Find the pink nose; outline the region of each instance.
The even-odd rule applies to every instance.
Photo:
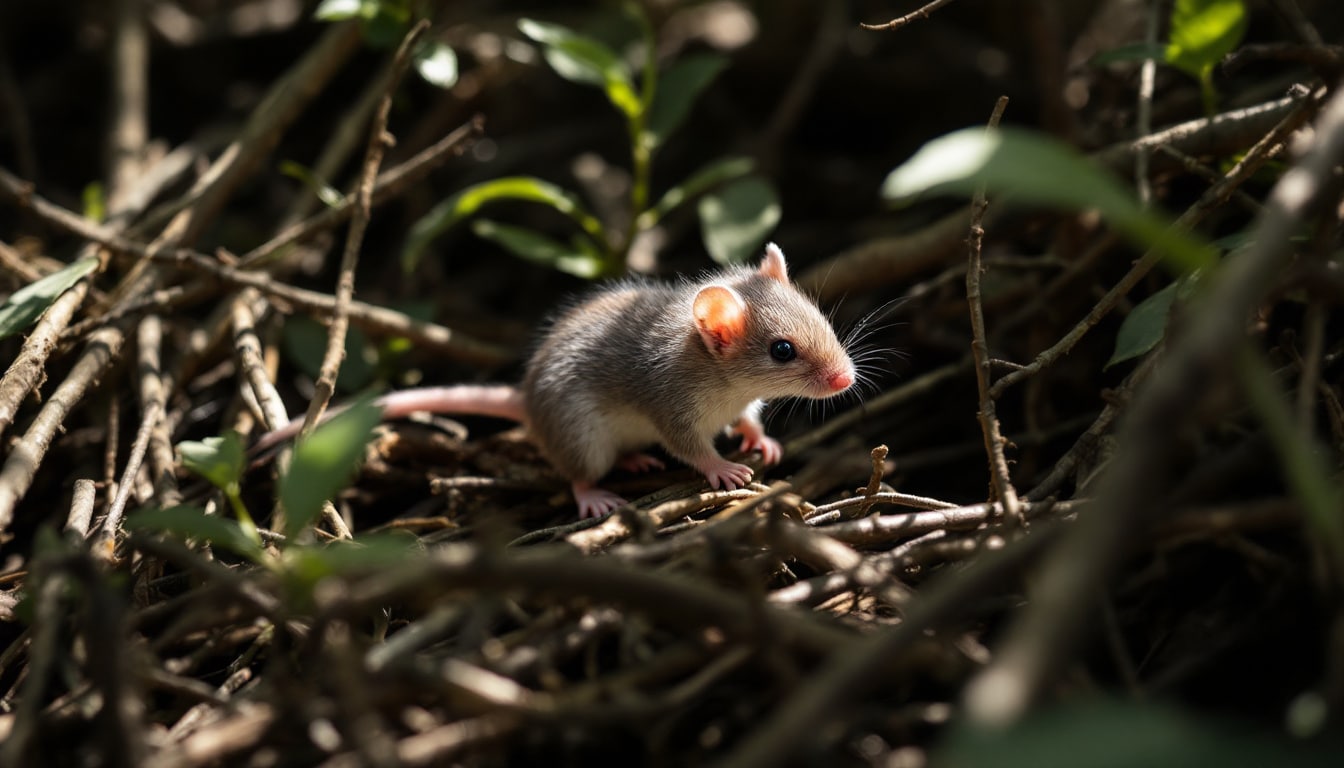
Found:
[[[851,372],[845,371],[832,374],[827,380],[828,386],[835,392],[840,392],[849,388],[854,383],[854,377]]]

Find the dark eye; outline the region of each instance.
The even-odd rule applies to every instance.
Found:
[[[769,351],[771,356],[775,361],[782,362],[788,362],[796,358],[796,351],[793,344],[787,340],[780,339],[774,341],[770,344]]]

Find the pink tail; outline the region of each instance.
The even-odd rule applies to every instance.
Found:
[[[383,420],[401,418],[420,411],[445,414],[460,414],[489,416],[524,422],[526,418],[522,395],[516,387],[505,385],[456,385],[454,386],[417,388],[389,393],[378,398],[374,403],[383,409]],[[302,419],[296,419],[282,427],[261,436],[252,449],[252,453],[259,453],[297,435],[302,425]],[[336,407],[325,414],[324,421],[342,410]]]
[[[446,414],[465,414],[497,417],[522,422],[526,420],[522,394],[516,387],[506,385],[456,385],[452,386],[418,388],[389,393],[377,399],[376,403],[384,408],[384,419],[401,418],[418,411]]]

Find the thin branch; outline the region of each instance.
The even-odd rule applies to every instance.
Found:
[[[36,195],[27,183],[0,168],[0,194],[6,195],[48,223],[74,235],[96,243],[112,251],[190,267],[233,285],[253,287],[311,312],[326,314],[332,311],[335,301],[332,296],[290,286],[261,273],[244,271],[221,263],[216,259],[188,249],[155,249],[129,239]],[[469,337],[437,324],[415,320],[401,312],[356,302],[351,305],[350,318],[353,323],[374,334],[406,337],[417,344],[459,360],[486,366],[497,366],[514,359],[513,351]]]
[[[14,518],[15,507],[30,486],[35,473],[58,430],[62,428],[69,413],[117,357],[123,342],[123,335],[118,329],[108,328],[94,333],[67,378],[48,399],[26,433],[12,448],[0,471],[0,534],[8,529]]]
[[[376,175],[391,137],[386,131],[393,93],[409,65],[411,50],[429,27],[429,21],[421,20],[407,33],[395,55],[392,74],[374,117],[356,196],[356,206],[347,236],[335,293],[335,300],[328,330],[327,343],[300,435],[307,436],[316,428],[335,390],[336,377],[343,359],[359,253],[371,213],[372,192]],[[267,425],[273,429],[280,425]]]
[[[145,457],[153,431],[158,428],[166,413],[160,363],[162,332],[160,318],[156,315],[148,315],[139,324],[136,347],[138,355],[139,388],[141,403],[141,422],[126,461],[116,495],[110,505],[101,530],[93,545],[95,556],[109,562],[113,559],[117,533],[120,529],[122,516]]]
[[[953,1],[951,0],[932,0],[932,1],[912,12],[887,22],[879,24],[873,24],[859,23],[862,28],[875,31],[885,31],[899,29],[914,21],[926,19],[935,11]]]
[[[230,302],[234,347],[242,377],[260,410],[259,416],[265,431],[275,430],[289,422],[289,417],[283,402],[268,372],[255,326],[255,318],[251,308],[257,298],[256,290],[250,288],[243,291]]]
[[[972,335],[971,350],[974,361],[979,395],[979,417],[989,463],[990,474],[996,498],[1002,503],[1006,519],[1017,528],[1024,527],[1025,521],[1012,480],[1004,450],[1005,442],[997,416],[994,399],[990,396],[991,365],[986,338],[980,280],[983,269],[981,261],[981,244],[985,233],[981,222],[988,204],[983,187],[974,194],[968,244],[968,265],[966,273],[966,289]],[[988,131],[997,128],[1008,103],[1007,97],[999,97],[988,123]]]

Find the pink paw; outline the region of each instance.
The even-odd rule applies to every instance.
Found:
[[[753,472],[751,468],[747,466],[716,457],[716,458],[697,465],[697,469],[706,477],[712,488],[717,489],[731,490],[745,486],[752,478]]]
[[[643,453],[632,453],[621,457],[616,463],[617,468],[633,472],[644,472],[664,468],[664,463],[656,457]]]
[[[768,465],[776,464],[782,459],[782,444],[777,440],[760,433],[754,434],[744,434],[740,447],[742,451],[748,453],[755,450],[760,450],[763,462]]]
[[[595,486],[589,483],[574,482],[572,486],[573,491],[581,519],[603,517],[627,503],[625,499],[610,491]]]

